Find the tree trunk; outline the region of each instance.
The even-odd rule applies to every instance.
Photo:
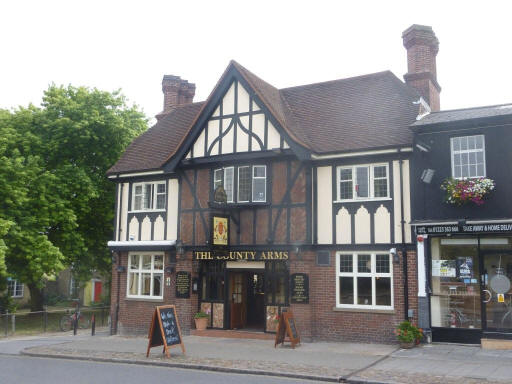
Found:
[[[34,284],[27,284],[29,288],[30,292],[30,310],[33,311],[42,311],[43,309],[44,300],[43,291]]]

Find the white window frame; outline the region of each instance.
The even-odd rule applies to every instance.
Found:
[[[152,299],[163,299],[164,285],[165,254],[162,252],[129,252],[128,255],[127,282],[126,295],[127,298]],[[142,290],[142,273],[150,273],[150,295],[144,295],[140,294]],[[162,289],[161,288],[162,295],[153,295],[153,278],[155,274],[161,275],[161,279]],[[137,295],[130,295],[130,287],[131,275],[138,274],[139,276],[138,280]],[[142,265],[143,255],[151,255],[151,269],[142,269]],[[154,270],[154,260],[155,256],[162,256],[162,270]],[[138,255],[139,264],[137,269],[131,270],[131,263],[132,255]]]
[[[485,144],[485,135],[480,134],[478,135],[459,136],[450,138],[450,146],[451,168],[451,174],[453,178],[458,180],[467,179],[486,177],[486,167]],[[483,157],[483,175],[472,176],[462,177],[464,176],[459,177],[455,177],[455,155],[457,154],[461,155],[467,153],[469,157],[469,153],[477,153],[482,151]],[[475,141],[477,137],[482,137],[482,148],[469,149],[462,150],[460,149],[456,151],[454,148],[454,139],[470,138],[468,137],[475,137]]]
[[[132,186],[132,197],[131,212],[145,212],[149,211],[162,212],[166,211],[167,199],[167,181],[159,181],[157,182],[144,182],[134,183]],[[141,196],[142,200],[141,205],[142,205],[141,209],[135,209],[135,199],[136,195],[135,192],[137,186],[142,186],[142,194],[136,196]],[[145,193],[147,185],[151,185],[150,207],[144,208]],[[163,194],[165,195],[164,202],[164,208],[156,209],[157,202],[157,196]],[[164,193],[158,193],[158,185],[164,185],[165,191]]]
[[[358,164],[350,166],[336,166],[336,181],[337,185],[336,188],[337,194],[335,202],[350,202],[373,201],[391,200],[390,193],[390,184],[389,163],[376,163],[372,164]],[[379,197],[374,197],[375,192],[374,189],[374,167],[386,166],[387,196]],[[357,186],[356,169],[365,167],[368,168],[369,180],[369,197],[357,197],[356,186]],[[341,199],[341,189],[340,185],[341,181],[340,172],[343,169],[350,169],[352,173],[352,199]]]
[[[389,251],[371,251],[365,252],[362,251],[358,252],[336,252],[336,308],[369,309],[378,311],[379,310],[394,310],[394,292],[393,269],[393,258]],[[391,301],[391,306],[376,305],[376,277],[390,277]],[[372,305],[368,305],[356,304],[358,295],[357,288],[357,277],[372,277]],[[340,304],[339,279],[341,277],[353,277],[353,304]],[[390,266],[389,273],[376,273],[376,255],[388,255]],[[371,272],[369,273],[358,272],[357,265],[358,255],[371,255]],[[352,255],[352,272],[340,272],[340,255]]]
[[[12,279],[8,281],[8,291],[12,289],[9,286],[11,284],[13,284],[12,290],[12,294],[9,296],[15,298],[20,298],[24,296],[24,284],[15,279]],[[21,293],[18,292],[20,287],[21,287]]]
[[[252,202],[263,203],[267,202],[266,196],[267,198],[267,169],[266,165],[253,165],[252,168],[252,181],[251,200]],[[263,179],[265,180],[264,189],[265,196],[264,200],[258,200],[256,201],[253,199],[254,195],[254,181],[255,179],[259,179],[259,180]],[[257,167],[263,167],[265,176],[264,177],[258,176],[260,177],[256,177],[254,174]]]
[[[226,195],[228,199],[227,202],[229,203],[233,203],[234,201],[234,170],[234,166],[228,166],[230,167],[226,167],[215,169],[213,179],[214,177],[214,184],[213,182],[214,191],[214,193],[216,188],[215,184],[220,181],[221,182],[223,187],[226,192]],[[231,199],[229,199],[228,194],[225,187],[225,181],[227,180],[226,173],[227,170],[232,170],[232,174],[231,181],[232,184]],[[221,170],[222,178],[223,179],[216,179],[216,173]]]
[[[251,202],[252,194],[252,169],[251,165],[246,165],[242,166],[239,166],[237,170],[237,202],[240,203],[247,203]],[[248,168],[249,170],[250,182],[251,184],[250,189],[249,200],[241,200],[240,197],[240,170],[244,168]]]

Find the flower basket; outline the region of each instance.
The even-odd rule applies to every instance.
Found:
[[[417,342],[412,341],[410,342],[400,342],[400,347],[403,349],[410,349],[415,347],[416,343]]]
[[[442,190],[446,191],[445,200],[446,203],[460,206],[469,203],[473,203],[477,205],[481,205],[484,204],[484,200],[495,187],[495,183],[492,179],[486,178],[463,179],[461,180],[450,178],[446,178],[441,185]]]
[[[408,321],[404,321],[395,329],[395,333],[400,344],[400,348],[408,349],[412,348],[419,343],[423,336],[423,330],[412,324]]]

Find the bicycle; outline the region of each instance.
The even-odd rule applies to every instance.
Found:
[[[77,318],[77,328],[82,329],[87,329],[90,324],[90,320],[84,316],[86,315],[81,314],[78,302],[74,300],[76,303],[77,310],[71,314],[67,314],[61,317],[59,324],[61,331],[69,331],[74,328],[74,324]]]

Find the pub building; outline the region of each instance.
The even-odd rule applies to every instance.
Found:
[[[175,304],[184,334],[193,330],[193,315],[200,310],[209,314],[209,329],[275,332],[277,315],[285,309],[292,311],[302,339],[392,342],[396,325],[405,319],[418,320],[418,297],[415,237],[411,229],[411,197],[410,184],[413,133],[409,126],[427,113],[439,109],[439,86],[434,75],[438,41],[430,27],[414,25],[402,34],[409,62],[404,82],[389,71],[282,89],[276,88],[232,60],[205,102],[192,102],[196,86],[176,76],[163,77],[164,109],[157,117],[157,123],[130,145],[107,175],[117,185],[114,239],[108,243],[113,253],[112,288],[113,331],[123,333],[146,333],[155,305]]]
[[[510,168],[512,153],[510,146],[512,139],[512,104],[431,113],[413,124],[415,146],[411,179],[412,199],[412,216],[417,240],[420,325],[431,330],[433,341],[472,343],[495,343],[495,339],[512,339],[512,293],[510,281],[512,277],[512,179]],[[440,187],[450,179],[455,180],[464,191],[452,193]],[[482,200],[475,198],[465,203],[461,200],[474,190],[482,191]]]

